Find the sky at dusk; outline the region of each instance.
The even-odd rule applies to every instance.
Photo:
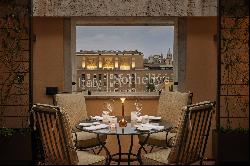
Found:
[[[165,55],[167,54],[169,47],[172,53],[173,51],[174,29],[174,26],[76,26],[76,51],[85,50],[121,50],[119,51],[128,50],[137,50],[144,53],[144,57],[148,57],[150,55],[155,54],[159,54],[163,53]]]

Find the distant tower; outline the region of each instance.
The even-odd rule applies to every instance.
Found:
[[[172,59],[173,58],[172,54],[170,50],[170,47],[169,50],[168,50],[166,59]]]

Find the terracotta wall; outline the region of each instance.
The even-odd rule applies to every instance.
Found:
[[[33,17],[33,32],[36,37],[36,40],[33,44],[33,100],[35,104],[36,102],[43,103],[47,103],[52,104],[51,97],[45,95],[46,91],[46,87],[51,86],[55,86],[59,88],[59,90],[63,88],[64,74],[63,50],[63,18],[48,18]]]
[[[185,85],[186,89],[192,91],[194,94],[193,98],[193,102],[197,102],[207,100],[215,101],[216,97],[217,63],[217,44],[214,39],[214,35],[216,35],[217,29],[217,22],[216,17],[198,18],[200,17],[191,17],[193,18],[188,18],[187,23],[187,41],[186,76]],[[212,158],[212,132],[210,132],[209,137],[206,153],[206,158]],[[212,128],[215,128],[215,113],[212,123]]]
[[[187,54],[185,88],[193,92],[194,94],[193,102],[196,102],[204,100],[215,100],[216,96],[216,43],[214,40],[214,36],[216,33],[216,17],[210,17],[204,18],[199,17],[187,18]],[[52,104],[52,100],[45,95],[45,86],[55,86],[59,87],[59,91],[63,89],[64,74],[63,49],[63,18],[44,18],[34,17],[33,22],[34,33],[36,36],[36,41],[34,42],[33,63],[33,78],[34,98],[34,102],[47,103]],[[103,101],[98,101],[88,100],[86,103],[90,115],[95,112],[92,110],[98,111],[102,105]],[[150,101],[144,101],[145,106],[144,107],[146,112],[150,114],[157,109],[158,103],[157,99]],[[206,157],[212,158],[212,149],[211,138],[210,136],[207,148]],[[132,107],[132,101],[128,101],[130,110]],[[213,121],[213,126],[215,126],[215,121]],[[127,111],[126,114],[130,114]]]
[[[217,68],[216,64],[217,54],[217,50],[216,42],[214,39],[214,35],[216,35],[217,27],[216,21],[216,17],[199,18],[188,18],[187,23],[187,42],[186,75],[185,86],[187,90],[191,90],[194,94],[193,100],[196,102],[204,100],[215,100],[216,96],[216,74]]]

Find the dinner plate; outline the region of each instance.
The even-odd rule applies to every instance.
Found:
[[[137,128],[137,130],[142,131],[150,131],[152,129],[148,127],[141,127],[141,126]]]

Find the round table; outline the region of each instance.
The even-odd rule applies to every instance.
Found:
[[[114,130],[110,130],[109,128],[94,130],[87,130],[83,127],[78,124],[76,126],[77,129],[82,131],[89,132],[97,134],[97,137],[99,142],[104,149],[105,149],[107,156],[106,164],[109,165],[111,161],[115,161],[119,163],[117,164],[120,165],[120,162],[123,161],[121,156],[123,155],[127,155],[129,157],[125,160],[129,163],[127,164],[130,165],[130,161],[134,161],[136,160],[142,165],[141,151],[145,144],[146,144],[150,134],[164,131],[168,131],[172,128],[171,124],[167,122],[162,120],[156,121],[150,121],[150,123],[154,123],[160,126],[164,126],[164,129],[160,130],[156,130],[142,131],[137,130],[133,122],[132,125],[129,121],[130,118],[126,117],[125,119],[129,122],[128,123],[126,127],[119,127],[119,124],[116,124],[116,129]],[[104,135],[102,134],[111,135],[115,135],[117,138],[119,148],[119,152],[114,154],[111,154],[108,149],[105,145],[105,143],[101,141],[100,142],[99,134]],[[132,152],[133,144],[133,136],[135,135],[137,136],[142,134],[146,134],[147,136],[145,140],[140,144],[140,148],[138,150],[137,154],[133,154]],[[120,136],[122,135],[130,135],[131,139],[129,151],[128,153],[122,153],[121,151]],[[86,121],[81,121],[84,122],[96,122],[96,120],[84,120]],[[136,159],[131,159],[131,155],[136,157]],[[120,157],[117,159],[113,157],[118,156]]]

